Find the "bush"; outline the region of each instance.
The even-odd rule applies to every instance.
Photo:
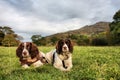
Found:
[[[52,45],[56,45],[55,44],[59,39],[57,37],[53,37],[49,40],[52,42]]]
[[[2,45],[2,41],[4,38],[5,34],[1,31],[0,32],[0,45]]]
[[[80,45],[89,45],[89,41],[90,42],[88,37],[85,35],[79,35],[79,39],[77,39],[77,44]]]
[[[78,39],[77,42],[78,45],[89,45],[89,39]]]
[[[13,46],[17,46],[19,43],[12,34],[9,34],[5,35],[5,37],[2,42],[2,45],[8,47]]]
[[[106,39],[104,38],[95,38],[93,39],[92,40],[91,45],[98,46],[104,46],[108,45],[108,43]]]

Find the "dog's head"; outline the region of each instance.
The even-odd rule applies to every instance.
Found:
[[[72,43],[70,39],[62,39],[60,40],[59,40],[56,46],[56,50],[58,54],[59,54],[63,52],[71,52],[72,54],[73,50],[73,46]]]
[[[17,49],[16,51],[16,55],[20,58],[25,58],[30,57],[32,58],[37,57],[35,56],[39,54],[39,51],[35,44],[34,44],[30,42],[24,42],[20,43],[20,44]]]

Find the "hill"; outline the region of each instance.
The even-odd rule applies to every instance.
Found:
[[[105,32],[109,27],[109,22],[100,22],[96,23],[92,25],[88,25],[76,30],[66,32],[66,33],[75,34],[79,34],[86,35],[84,34],[89,35],[95,33]]]
[[[111,22],[98,22],[92,25],[87,25],[79,29],[69,31],[55,34],[48,36],[45,37],[45,38],[48,42],[51,38],[55,38],[55,37],[59,39],[61,38],[65,38],[69,36],[70,35],[86,35],[97,34],[103,32],[104,32],[109,29],[109,23]]]

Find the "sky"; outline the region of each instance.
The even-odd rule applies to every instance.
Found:
[[[110,22],[113,20],[112,18],[115,13],[120,9],[120,0],[0,0],[0,26],[8,26],[12,28],[17,34],[23,36],[24,40],[22,41],[31,41],[31,39],[30,39],[32,35],[39,35],[46,36],[51,35],[57,33],[78,29],[86,25],[90,25],[100,21]]]

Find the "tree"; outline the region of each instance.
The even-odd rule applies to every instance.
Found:
[[[0,30],[0,45],[2,45],[2,41],[4,38],[5,34]]]
[[[59,39],[58,38],[54,36],[54,37],[51,38],[52,45],[54,45]]]
[[[70,37],[68,38],[74,39],[72,40],[77,40],[79,37],[80,36],[76,34],[72,34],[68,36]]]
[[[33,35],[31,38],[33,43],[37,44],[35,45],[40,45],[40,41],[39,40],[43,37],[40,35]]]
[[[111,37],[110,29],[109,27],[106,31],[106,39],[108,43],[108,45],[112,45],[111,42],[112,44],[111,40],[112,42]]]
[[[115,22],[119,22],[120,20],[120,10],[118,10],[113,17],[114,21]]]
[[[8,34],[14,34],[14,31],[12,30],[13,29],[7,26],[3,26],[3,28],[1,25],[0,29],[5,35]]]
[[[111,24],[110,22],[110,30],[111,36],[112,40],[111,38],[112,42],[111,40],[112,44],[120,44],[120,10],[118,10],[118,13],[117,11],[113,17],[113,21],[114,20]]]
[[[12,30],[13,29],[7,26],[0,26],[0,45],[9,46],[15,46],[21,41],[19,40],[23,40],[23,37],[17,34],[14,34],[16,33]]]
[[[45,46],[46,45],[46,41],[45,37],[42,37],[39,41],[39,45],[42,46],[40,45]]]
[[[91,45],[96,46],[107,46],[108,44],[107,40],[104,38],[96,38],[92,39]]]
[[[10,47],[11,46],[17,46],[19,43],[15,38],[13,34],[9,34],[5,35],[5,36],[2,42],[3,47],[4,46]]]
[[[89,45],[89,41],[90,43],[88,36],[84,35],[80,35],[78,36],[80,37],[76,38],[78,46],[79,45]]]

